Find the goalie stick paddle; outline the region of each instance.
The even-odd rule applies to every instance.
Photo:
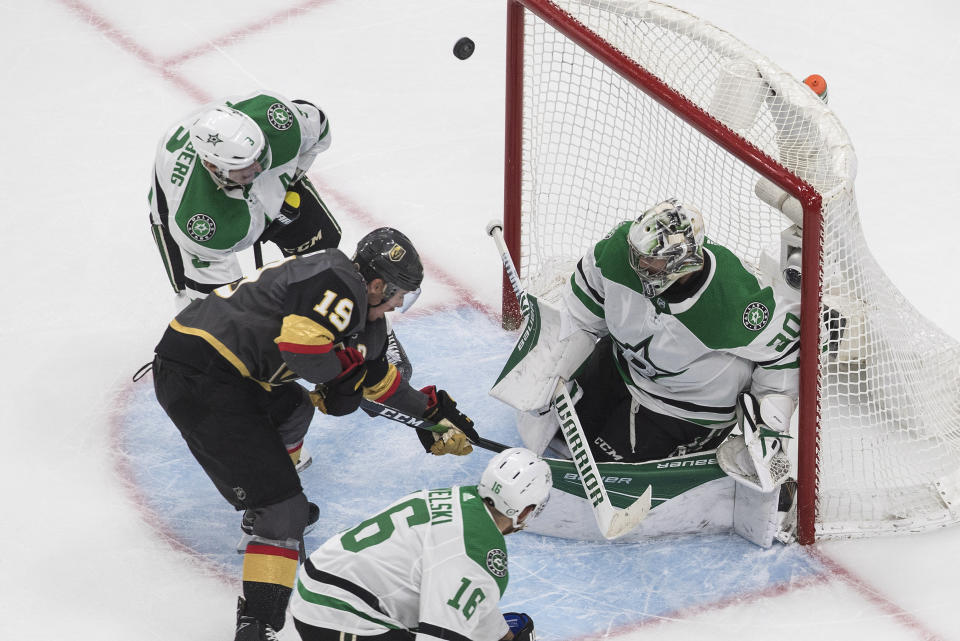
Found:
[[[646,517],[652,506],[652,485],[648,485],[644,493],[626,508],[620,509],[613,507],[575,409],[564,380],[560,379],[556,386],[552,403],[561,427],[561,431],[569,449],[587,499],[591,502],[598,525],[605,538],[610,539],[618,538],[633,529]]]
[[[591,504],[599,529],[605,538],[614,539],[630,531],[644,519],[651,508],[652,485],[632,504],[622,509],[613,507],[594,458],[582,426],[566,387],[566,381],[559,378],[554,392],[552,404],[561,426],[561,431],[573,458],[584,491]],[[493,238],[524,317],[529,317],[530,308],[528,299],[503,238],[503,227],[500,221],[491,221],[486,228],[487,233]]]

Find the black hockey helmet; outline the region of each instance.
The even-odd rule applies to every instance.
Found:
[[[399,288],[411,292],[418,289],[423,279],[423,267],[418,253],[411,242],[405,235],[393,228],[383,227],[370,232],[359,241],[353,260],[357,264],[364,279],[370,283],[375,277],[384,280],[387,286],[383,297],[390,298]]]

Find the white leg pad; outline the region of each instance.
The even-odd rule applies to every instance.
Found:
[[[543,453],[557,432],[559,425],[554,412],[549,411],[541,415],[534,412],[517,411],[517,428],[524,446],[539,455]]]
[[[769,548],[772,544],[779,531],[781,518],[778,510],[779,492],[763,492],[736,482],[735,487],[733,525],[736,533],[751,542],[764,548]]]

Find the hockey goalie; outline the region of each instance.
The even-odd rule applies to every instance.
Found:
[[[518,429],[525,445],[539,454],[548,450],[568,456],[550,401],[552,391],[559,380],[565,381],[596,461],[685,473],[685,463],[718,469],[709,482],[687,489],[675,496],[664,493],[665,483],[653,480],[655,503],[682,505],[690,523],[715,523],[717,529],[734,529],[760,545],[769,545],[773,535],[782,537],[784,514],[792,499],[791,467],[787,449],[798,390],[800,317],[797,297],[762,284],[732,251],[705,238],[705,219],[695,206],[671,198],[653,206],[635,219],[620,223],[581,258],[567,280],[540,300],[528,296],[530,310],[516,347],[490,394],[519,410]],[[664,533],[649,525],[646,535]]]

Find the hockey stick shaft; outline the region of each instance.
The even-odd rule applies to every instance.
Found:
[[[415,417],[407,414],[383,404],[364,398],[361,402],[361,407],[375,416],[389,419],[416,429],[438,433],[446,432],[449,428],[420,417]],[[511,447],[482,437],[476,441],[470,440],[472,444],[487,450],[495,452],[500,452]]]
[[[566,381],[560,379],[556,386],[552,403],[560,424],[561,432],[570,451],[587,499],[591,502],[598,525],[603,535],[608,539],[616,538],[630,531],[644,519],[651,508],[652,502],[652,486],[648,485],[646,491],[629,506],[622,509],[615,508],[610,499],[580,420],[566,386]]]
[[[503,237],[503,229],[502,224],[498,221],[491,221],[487,226],[487,232],[493,239],[496,245],[501,258],[502,263],[519,304],[521,313],[524,317],[528,316],[528,311],[529,303],[526,293],[521,284],[519,276]]]
[[[621,536],[632,529],[645,518],[651,507],[652,485],[631,505],[623,509],[614,508],[602,480],[586,436],[566,387],[566,381],[560,378],[555,387],[552,404],[561,426],[561,431],[576,465],[584,491],[591,503],[598,526],[604,536],[609,539]],[[493,238],[524,317],[530,317],[530,304],[504,240],[502,223],[493,220],[486,227],[487,233]]]

